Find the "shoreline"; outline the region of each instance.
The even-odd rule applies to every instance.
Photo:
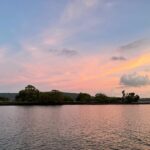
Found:
[[[52,103],[54,104],[50,103],[45,104],[39,103],[35,103],[21,102],[0,102],[0,106],[55,106],[70,105],[150,105],[150,103],[54,103],[56,104]]]

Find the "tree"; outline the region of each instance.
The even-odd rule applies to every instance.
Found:
[[[50,93],[50,98],[52,102],[58,104],[56,103],[60,104],[64,102],[64,96],[62,92],[56,90],[52,90]]]
[[[23,91],[22,89],[16,97],[17,102],[18,101],[33,102],[37,102],[39,97],[39,90],[34,87],[35,86],[29,85],[28,86],[27,85]]]
[[[64,96],[64,102],[69,103],[73,103],[74,102],[73,98],[72,98],[69,96]]]
[[[110,101],[109,97],[102,93],[97,93],[95,96],[95,101],[101,103],[109,103],[109,99]]]
[[[139,95],[135,95],[135,94],[136,93],[132,92],[127,94],[124,93],[123,97],[122,98],[122,102],[124,103],[128,103],[139,102],[137,101],[141,98],[140,97]]]
[[[76,99],[77,102],[90,102],[91,98],[91,95],[86,93],[79,93],[79,94]]]
[[[25,87],[25,91],[38,91],[33,85],[29,85]]]
[[[138,102],[140,98],[139,94],[138,96],[137,94],[134,98],[134,102]]]
[[[64,96],[62,92],[55,90],[53,90],[49,92],[40,92],[39,97],[39,101],[40,103],[49,104],[62,104],[64,101]]]

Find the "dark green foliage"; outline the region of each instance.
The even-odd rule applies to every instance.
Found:
[[[35,86],[29,85],[26,87],[25,88],[25,89],[20,91],[18,95],[17,94],[16,98],[17,101],[32,102],[36,102],[38,100],[39,96],[39,90],[34,87]]]
[[[25,87],[25,89],[20,91],[18,95],[16,97],[16,101],[21,102],[28,102],[32,103],[45,104],[60,104],[64,103],[64,96],[62,92],[55,90],[50,91],[52,92],[38,92],[40,91],[33,86],[31,85],[27,85],[29,86]]]
[[[138,95],[137,94],[134,98],[134,102],[138,102],[140,100],[140,96]]]
[[[109,97],[104,94],[100,93],[99,93],[95,95],[95,101],[101,103],[108,103],[110,99],[109,98]]]
[[[38,102],[43,103],[48,103],[50,100],[50,92],[41,92],[40,91],[39,96]]]
[[[40,92],[39,97],[39,101],[40,103],[53,104],[62,104],[64,101],[64,96],[62,92],[55,90],[54,90],[50,92]]]
[[[75,101],[78,95],[78,93],[71,93],[63,92],[63,95],[69,97],[73,99],[73,101]]]
[[[108,99],[109,100],[105,101],[111,104],[116,104],[121,103],[121,98],[117,97],[108,97]]]
[[[102,93],[99,93],[94,96],[96,97],[92,97],[90,94],[86,93],[79,93],[78,95],[76,94],[75,93],[73,94],[78,96],[76,96],[76,100],[75,101],[73,96],[72,98],[69,93],[63,93],[57,90],[53,90],[49,92],[41,92],[33,86],[32,85],[28,85],[25,89],[20,91],[16,98],[17,103],[26,104],[64,104],[109,104],[128,103],[132,103],[139,102],[137,101],[141,98],[137,95],[134,94],[136,93],[132,93],[126,94],[124,90],[122,93],[123,95],[122,99],[118,97],[109,97],[106,95]],[[0,101],[4,100],[8,101],[8,99],[0,97]]]
[[[67,103],[73,103],[74,102],[73,98],[72,98],[69,96],[64,96],[64,102]]]
[[[79,102],[90,102],[91,100],[91,95],[90,95],[86,93],[81,93],[77,96],[76,101]]]
[[[125,98],[124,102],[127,103],[139,102],[137,101],[140,99],[139,95],[135,95],[135,93],[130,93],[126,95]]]
[[[106,95],[102,93],[99,93],[95,95],[94,100],[97,104],[98,103],[102,104],[100,103],[105,104],[109,104],[120,103],[121,102],[121,98],[115,97],[109,97]]]
[[[9,99],[4,97],[0,97],[0,101],[2,102],[9,101]]]

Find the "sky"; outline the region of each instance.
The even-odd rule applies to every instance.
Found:
[[[121,96],[121,91],[125,89],[128,92],[135,92],[142,97],[150,97],[150,0],[64,0],[0,0],[0,85],[0,92],[17,92],[30,83],[42,91],[49,91],[53,89],[70,92],[86,92],[94,95],[97,93],[104,93],[111,96]]]

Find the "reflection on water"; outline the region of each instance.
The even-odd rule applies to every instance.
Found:
[[[0,150],[14,150],[18,149],[23,150],[49,150],[47,149],[56,150],[87,150],[118,149],[123,149],[146,150],[150,149],[150,105],[84,105],[82,106],[78,105],[72,106],[66,105],[68,106],[31,106],[33,107],[25,106],[26,107],[18,106],[0,106]]]

